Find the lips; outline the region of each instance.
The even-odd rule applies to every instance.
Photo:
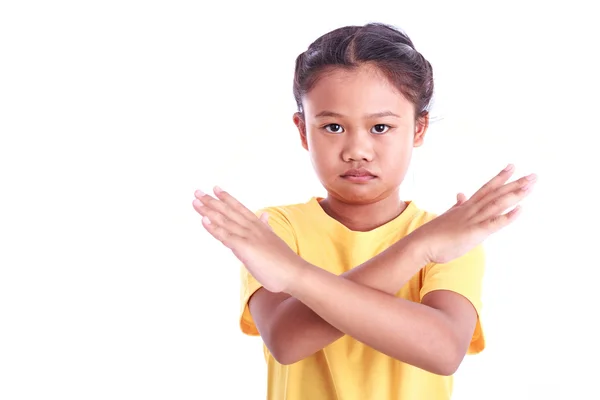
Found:
[[[351,169],[345,172],[341,177],[343,179],[348,182],[355,184],[365,184],[370,182],[376,179],[377,177],[369,171],[363,168],[358,169]]]
[[[345,178],[372,178],[376,177],[376,176],[366,169],[362,168],[358,169],[351,169],[347,171],[343,174],[341,176]]]

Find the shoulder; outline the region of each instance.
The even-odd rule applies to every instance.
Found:
[[[258,217],[267,212],[268,216],[268,222],[273,231],[293,249],[297,251],[298,247],[298,238],[301,227],[309,221],[311,215],[314,215],[314,203],[314,197],[308,201],[303,203],[298,203],[283,205],[270,206],[258,209],[255,213]]]
[[[419,207],[414,201],[410,201],[409,206],[411,210],[410,213],[409,227],[408,231],[414,230],[424,225],[429,222],[438,217],[438,214]]]
[[[305,213],[311,209],[311,203],[315,200],[312,198],[305,202],[301,202],[297,203],[281,205],[273,205],[264,207],[259,209],[257,213],[267,212],[272,213],[283,216],[288,216],[286,217],[292,218],[297,215]]]
[[[264,207],[259,209],[255,212],[258,217],[266,212],[269,216],[269,220],[272,220],[281,224],[285,224],[293,226],[314,214],[314,206],[315,198],[312,198],[306,202],[281,205],[276,205]]]

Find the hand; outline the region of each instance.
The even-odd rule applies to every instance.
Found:
[[[487,237],[513,222],[519,214],[520,208],[517,204],[531,192],[537,178],[534,174],[528,175],[510,183],[506,183],[513,173],[514,167],[510,165],[481,188],[468,200],[462,193],[457,196],[457,203],[446,212],[411,233],[423,246],[427,262],[446,263],[463,255],[484,241]],[[514,206],[513,210],[505,211]]]
[[[256,279],[268,290],[272,292],[282,292],[286,290],[296,277],[304,262],[291,248],[272,231],[268,223],[268,214],[264,213],[259,218],[232,196],[219,188],[214,189],[215,198],[196,190],[193,206],[198,213],[203,216],[202,221],[203,225],[208,232],[232,251],[237,258],[241,261],[252,275]]]

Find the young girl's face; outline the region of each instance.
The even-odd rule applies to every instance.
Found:
[[[415,121],[414,105],[400,93],[379,70],[369,66],[364,66],[352,71],[337,69],[323,74],[315,85],[303,98],[304,118],[296,113],[294,120],[300,131],[303,146],[309,151],[313,165],[319,178],[329,195],[345,202],[363,204],[381,200],[396,192],[404,178],[410,162],[413,148],[421,145],[427,126],[427,119]]]

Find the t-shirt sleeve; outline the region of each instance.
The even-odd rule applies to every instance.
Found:
[[[262,286],[248,271],[242,264],[240,269],[241,279],[241,302],[240,325],[241,331],[245,334],[258,337],[259,333],[249,310],[248,303],[252,295]],[[293,250],[298,254],[298,247],[295,233],[288,219],[280,210],[270,208],[261,210],[256,213],[258,217],[264,212],[268,212],[269,216],[269,224],[275,233]]]
[[[425,269],[423,283],[420,293],[420,300],[428,293],[437,290],[448,290],[460,294],[470,301],[476,310],[478,317],[476,327],[468,349],[467,354],[475,354],[481,352],[485,347],[485,340],[481,323],[482,293],[482,282],[484,273],[485,261],[485,254],[482,246],[480,245],[463,256],[445,264],[429,264]]]

